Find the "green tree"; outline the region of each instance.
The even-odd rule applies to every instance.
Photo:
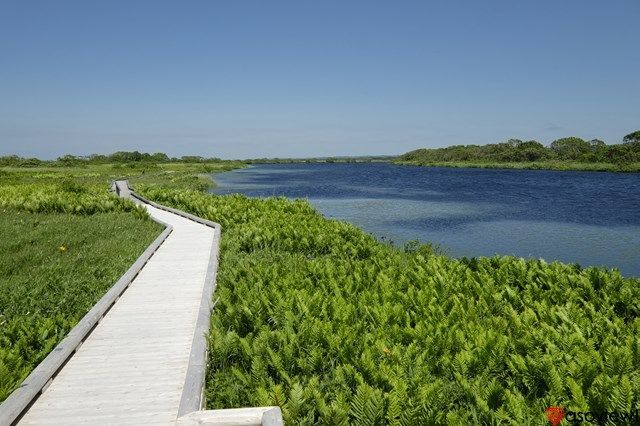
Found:
[[[576,160],[580,159],[584,155],[590,152],[591,148],[589,143],[578,137],[568,137],[555,140],[551,143],[550,147],[560,159]]]
[[[170,160],[167,154],[158,152],[151,155],[151,160],[153,160],[155,162],[163,163],[165,162],[169,162]]]
[[[607,161],[621,165],[633,162],[633,154],[629,148],[629,146],[619,144],[615,144],[608,147],[606,154]]]
[[[199,163],[204,161],[204,158],[200,156],[186,155],[187,156],[182,156],[180,160],[183,162],[188,163]]]
[[[98,154],[91,154],[89,157],[89,161],[93,163],[104,163],[107,161],[107,157],[106,155]]]
[[[519,161],[537,161],[545,159],[549,157],[547,150],[542,144],[534,140],[524,142],[520,143],[517,148],[517,155],[515,159]]]
[[[638,130],[624,136],[623,141],[623,143],[628,144],[636,143],[640,143],[640,130]]]
[[[66,166],[70,166],[75,165],[83,161],[82,158],[72,155],[68,154],[61,157],[57,158],[57,162],[61,164]]]
[[[591,149],[591,153],[586,157],[589,161],[594,162],[606,162],[606,155],[608,147],[605,142],[599,139],[593,139],[588,142]]]
[[[144,160],[144,155],[138,151],[129,152],[125,151],[119,151],[114,153],[109,156],[110,161],[118,163],[138,162]]]
[[[20,163],[23,159],[20,157],[16,155],[8,155],[10,156],[6,156],[0,157],[0,165],[7,166],[16,166],[20,164]]]

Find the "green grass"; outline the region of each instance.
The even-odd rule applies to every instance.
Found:
[[[0,278],[0,374],[0,401],[5,399],[118,279],[161,231],[161,226],[149,220],[143,220],[124,212],[99,213],[92,216],[49,213],[33,213],[11,209],[0,209]]]
[[[223,228],[216,306],[211,323],[206,394],[208,408],[280,405],[289,424],[546,424],[545,408],[557,405],[580,411],[629,411],[640,407],[640,279],[623,278],[618,271],[507,257],[454,259],[434,253],[428,246],[403,251],[380,243],[352,225],[322,218],[307,202],[273,198],[264,200],[235,196],[218,197],[191,191],[145,189],[145,194],[152,199],[221,223]]]

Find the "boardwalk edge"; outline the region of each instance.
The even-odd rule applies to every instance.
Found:
[[[89,311],[67,335],[27,377],[21,384],[0,406],[0,425],[8,425],[16,423],[40,395],[75,352],[88,337],[97,325],[126,290],[143,267],[171,233],[173,229],[169,224],[153,219],[165,227],[161,234],[154,240],[133,264],[107,292]]]

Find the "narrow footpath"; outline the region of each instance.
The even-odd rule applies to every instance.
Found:
[[[200,332],[197,326],[207,271],[212,260],[213,239],[218,237],[215,229],[184,217],[143,203],[152,217],[172,226],[173,230],[136,276],[131,284],[34,403],[20,420],[20,424],[72,425],[77,424],[175,424],[183,395],[195,333]],[[123,187],[124,195],[128,195],[128,188]]]

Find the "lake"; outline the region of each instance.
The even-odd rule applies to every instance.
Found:
[[[401,166],[385,163],[316,163],[312,164],[266,164],[214,175],[217,186],[212,192],[217,194],[240,193],[255,197],[278,196],[307,199],[326,217],[348,221],[384,240],[399,245],[411,240],[435,243],[452,256],[490,256],[498,254],[537,258],[589,265],[616,267],[626,276],[640,276],[640,174],[561,171],[430,168]]]

